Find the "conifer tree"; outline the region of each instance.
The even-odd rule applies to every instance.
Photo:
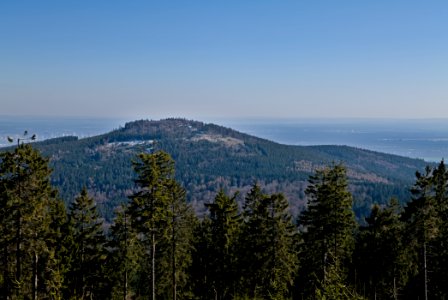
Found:
[[[70,233],[68,221],[68,217],[65,205],[62,200],[56,199],[51,201],[49,207],[49,213],[50,217],[49,230],[45,238],[48,246],[48,247],[54,251],[49,252],[46,258],[47,264],[45,274],[47,284],[45,294],[49,296],[52,299],[62,299],[66,279],[65,277],[70,267],[70,251],[69,247]]]
[[[257,297],[260,293],[262,286],[263,278],[269,275],[263,267],[265,256],[267,255],[266,234],[268,225],[265,219],[268,213],[265,206],[267,195],[263,194],[259,185],[255,183],[246,196],[243,206],[242,216],[243,220],[241,232],[238,245],[238,250],[240,258],[238,264],[242,274],[240,292],[251,298]]]
[[[439,227],[436,238],[431,244],[428,252],[429,260],[431,264],[429,267],[430,275],[430,279],[429,279],[433,297],[441,299],[448,297],[448,226],[445,225],[448,223],[448,172],[446,169],[444,161],[442,160],[437,167],[434,168],[432,175],[432,179],[434,186],[434,192],[435,202]]]
[[[418,295],[424,299],[428,299],[428,265],[432,266],[432,263],[428,261],[428,246],[432,245],[438,234],[440,223],[437,215],[436,200],[434,196],[433,175],[433,170],[428,166],[423,174],[416,172],[416,182],[411,191],[413,195],[412,201],[405,207],[404,218],[406,222],[406,241],[408,248],[414,259],[410,261],[414,267],[413,273],[416,275],[413,285],[413,289],[412,293]]]
[[[137,293],[138,278],[141,260],[145,255],[143,247],[138,238],[136,231],[132,228],[130,218],[128,214],[126,205],[116,212],[116,217],[112,226],[110,238],[107,245],[109,249],[109,254],[107,270],[113,287],[112,294],[112,299],[128,299]]]
[[[301,268],[299,281],[300,291],[309,297],[314,296],[317,290],[325,291],[329,274],[336,273],[344,286],[347,281],[348,268],[354,245],[354,238],[355,222],[352,207],[352,197],[348,189],[345,167],[341,165],[336,165],[317,171],[309,180],[309,185],[306,191],[308,198],[307,208],[300,217],[299,223],[301,227],[303,242],[300,247],[300,264]]]
[[[287,296],[292,285],[297,266],[297,254],[295,250],[296,229],[292,222],[292,217],[288,210],[288,203],[282,194],[276,194],[269,196],[262,194],[259,185],[254,185],[245,200],[243,215],[244,219],[240,241],[240,248],[239,252],[240,260],[239,264],[242,271],[242,280],[243,292],[251,298],[283,298]]]
[[[211,224],[210,218],[205,218],[197,223],[193,231],[194,238],[193,242],[192,259],[192,265],[189,271],[193,293],[197,299],[207,300],[208,299],[214,299],[215,293],[211,285],[210,276],[213,258],[211,256],[208,250],[212,243]]]
[[[398,299],[398,298],[407,282],[409,273],[405,247],[403,243],[404,228],[404,224],[401,220],[401,208],[396,199],[391,199],[390,203],[386,207],[381,207],[377,204],[372,207],[370,216],[366,218],[367,225],[360,228],[360,231],[357,237],[356,248],[354,256],[356,277],[358,281],[356,285],[360,287],[359,290],[366,294],[372,299]]]
[[[408,204],[405,210],[404,218],[407,230],[406,235],[408,248],[410,255],[409,263],[414,267],[413,271],[415,276],[409,286],[408,293],[416,295],[424,299],[428,299],[433,297],[442,298],[448,296],[448,290],[446,287],[446,279],[448,263],[448,252],[446,249],[448,238],[448,231],[444,225],[448,220],[447,209],[448,205],[447,188],[447,180],[448,176],[443,160],[435,169],[428,166],[423,174],[419,172],[416,173],[416,181],[412,189],[413,199]]]
[[[191,262],[191,242],[195,219],[192,209],[186,202],[185,191],[174,179],[174,162],[168,154],[162,151],[151,154],[139,154],[139,161],[133,163],[138,176],[136,182],[140,190],[131,196],[131,202],[128,209],[132,222],[132,226],[137,233],[148,254],[144,259],[143,265],[149,266],[149,273],[142,270],[141,276],[146,276],[151,282],[145,286],[151,287],[149,291],[139,290],[141,294],[149,294],[151,299],[158,297],[175,299],[179,296],[184,297],[189,294],[188,278],[187,271]]]
[[[168,203],[169,199],[168,186],[169,181],[173,179],[174,175],[174,162],[168,154],[162,151],[159,151],[152,154],[147,154],[143,153],[139,155],[139,161],[134,162],[134,169],[138,176],[136,183],[140,190],[132,195],[129,211],[135,229],[141,235],[143,243],[147,249],[149,254],[149,268],[150,272],[147,286],[150,287],[150,299],[156,299],[156,282],[157,244],[162,240],[166,239],[169,231],[167,227],[168,221]]]
[[[364,300],[365,298],[356,293],[355,289],[352,288],[345,283],[346,280],[344,274],[340,274],[340,268],[336,265],[329,265],[326,270],[325,278],[325,282],[321,282],[321,284],[317,287],[315,291],[315,295],[308,298],[319,300]],[[376,297],[371,299],[377,299]]]
[[[52,256],[54,250],[48,243],[46,238],[49,231],[50,221],[50,206],[52,201],[56,201],[57,195],[56,191],[50,184],[50,178],[51,171],[48,165],[48,159],[42,157],[39,152],[27,144],[18,144],[14,151],[0,154],[0,200],[1,204],[0,213],[1,222],[0,227],[1,236],[0,241],[0,251],[2,286],[2,294],[9,299],[13,294],[17,298],[27,297],[31,299],[37,299],[39,294],[47,289],[47,279],[43,274],[47,267],[45,257]]]
[[[86,188],[83,188],[80,194],[75,200],[70,207],[69,216],[70,232],[73,244],[71,246],[71,266],[69,274],[68,290],[68,294],[74,296],[78,299],[100,299],[106,297],[107,293],[105,289],[106,284],[104,280],[104,276],[103,269],[106,257],[105,248],[105,237],[102,226],[102,222],[98,214],[94,200],[88,194]]]
[[[186,191],[173,179],[169,186],[170,193],[169,202],[169,225],[170,231],[168,237],[167,243],[165,243],[166,251],[169,255],[167,258],[170,266],[169,270],[171,289],[171,296],[173,300],[187,298],[191,297],[191,288],[188,281],[190,280],[188,272],[192,262],[192,250],[193,230],[197,221],[196,217],[192,208],[186,201]]]
[[[205,272],[202,275],[202,281],[207,284],[207,289],[204,294],[204,299],[231,299],[235,296],[239,274],[237,267],[237,257],[236,248],[240,226],[240,217],[236,200],[237,193],[230,197],[221,189],[216,196],[213,203],[206,204],[209,214],[203,221],[204,239],[206,243],[203,247],[203,260]]]

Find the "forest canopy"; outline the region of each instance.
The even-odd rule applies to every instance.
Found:
[[[132,195],[117,209],[113,222],[106,226],[93,197],[82,187],[74,201],[67,208],[50,180],[49,160],[29,144],[21,144],[9,152],[3,152],[0,157],[0,284],[2,299],[285,299],[408,299],[443,298],[448,295],[447,272],[448,253],[445,246],[448,241],[448,232],[444,225],[448,217],[447,194],[448,174],[443,161],[436,167],[428,166],[423,173],[417,172],[408,205],[403,206],[394,199],[370,207],[368,217],[362,222],[356,222],[353,206],[353,197],[348,185],[347,168],[341,164],[329,164],[310,175],[305,193],[307,205],[298,217],[292,216],[287,199],[283,193],[269,193],[257,182],[243,195],[221,189],[216,191],[214,199],[206,203],[204,216],[198,217],[188,200],[186,191],[175,177],[175,160],[166,152],[159,150],[138,154],[132,161],[134,175]],[[243,197],[243,204],[238,206],[237,197]]]

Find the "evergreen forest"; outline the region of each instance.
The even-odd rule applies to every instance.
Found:
[[[346,166],[338,163],[328,164],[309,175],[305,191],[306,207],[296,216],[292,215],[286,195],[280,192],[266,192],[263,185],[253,181],[250,190],[243,193],[218,189],[212,200],[205,203],[203,215],[199,216],[187,200],[187,192],[175,177],[175,161],[167,152],[160,150],[142,152],[132,159],[134,189],[115,211],[113,221],[105,223],[92,196],[85,186],[80,187],[74,200],[67,205],[52,183],[50,161],[30,144],[18,143],[17,147],[0,154],[0,299],[287,299],[445,299],[448,295],[448,226],[448,172],[443,161],[438,166],[428,166],[422,173],[417,170],[406,205],[392,198],[385,203],[371,205],[364,220],[355,219],[353,195],[349,188]]]
[[[131,164],[139,153],[161,150],[166,151],[176,162],[175,179],[185,188],[187,201],[192,205],[196,213],[201,216],[207,214],[205,203],[212,202],[218,190],[223,189],[230,194],[240,191],[237,201],[240,207],[244,203],[244,195],[248,193],[256,181],[262,186],[265,193],[272,194],[281,193],[285,195],[294,218],[306,207],[306,189],[308,179],[315,171],[336,162],[342,162],[347,170],[349,189],[352,194],[356,220],[362,223],[369,214],[372,203],[386,204],[392,196],[404,205],[411,197],[410,191],[416,170],[423,171],[428,163],[422,160],[403,157],[344,146],[327,145],[313,146],[296,146],[279,144],[217,125],[182,119],[167,119],[156,121],[141,120],[127,123],[122,127],[105,134],[88,138],[64,137],[36,142],[32,145],[49,159],[51,170],[50,182],[59,192],[67,207],[84,187],[96,201],[100,216],[105,218],[106,223],[111,224],[115,215],[115,208],[123,203],[136,189],[134,182],[136,175]],[[4,150],[13,151],[13,147]]]

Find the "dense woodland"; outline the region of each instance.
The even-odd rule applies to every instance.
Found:
[[[306,192],[307,208],[296,218],[291,215],[286,197],[281,193],[265,193],[262,186],[254,184],[244,198],[242,207],[237,204],[238,193],[216,192],[214,200],[206,203],[206,215],[199,219],[186,199],[186,191],[174,177],[174,160],[164,151],[139,154],[133,161],[135,191],[117,211],[110,227],[105,227],[93,199],[85,187],[80,189],[75,200],[67,207],[50,181],[49,161],[29,144],[21,144],[13,150],[0,154],[0,281],[1,299],[445,299],[448,294],[448,226],[448,174],[443,161],[437,167],[427,167],[423,173],[417,172],[411,198],[404,208],[393,198],[386,204],[372,206],[368,216],[362,224],[355,221],[352,195],[348,188],[346,168],[339,164],[332,164],[315,172],[309,177]]]
[[[158,121],[141,120],[127,123],[122,127],[103,135],[80,139],[73,137],[65,137],[33,143],[34,147],[40,150],[42,154],[50,159],[50,166],[53,171],[50,177],[51,183],[59,192],[61,197],[68,206],[84,186],[96,201],[99,212],[108,224],[113,222],[115,208],[123,203],[135,190],[134,182],[136,175],[132,167],[132,162],[138,153],[161,150],[168,152],[176,162],[176,179],[187,191],[187,200],[199,215],[207,213],[204,203],[212,202],[218,190],[223,189],[230,194],[236,191],[241,192],[237,199],[239,206],[243,205],[245,195],[256,181],[263,187],[263,191],[268,194],[283,193],[287,198],[294,217],[305,207],[307,201],[305,193],[308,178],[316,170],[336,162],[343,162],[346,167],[350,191],[353,195],[355,215],[359,222],[369,215],[372,203],[386,204],[390,198],[396,197],[402,205],[411,197],[410,191],[416,170],[424,170],[427,163],[422,160],[413,159],[343,146],[297,146],[283,145],[235,131],[221,126],[182,119],[167,119]]]

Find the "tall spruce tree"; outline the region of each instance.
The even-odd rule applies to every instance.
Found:
[[[156,256],[157,254],[157,244],[166,239],[169,233],[168,223],[169,191],[168,184],[174,177],[174,160],[165,152],[159,151],[152,154],[143,153],[138,156],[139,160],[133,163],[134,169],[138,176],[135,182],[140,190],[131,196],[131,202],[129,208],[129,214],[132,218],[133,226],[139,234],[149,254],[148,261],[150,273],[148,279],[148,283],[150,299],[155,299],[158,292],[156,289],[156,273],[158,260]]]
[[[166,298],[170,298],[174,300],[178,299],[191,298],[191,287],[189,283],[190,278],[188,272],[192,262],[192,250],[193,230],[197,221],[196,217],[192,208],[186,201],[186,191],[173,179],[169,185],[169,216],[168,225],[170,229],[167,240],[164,244],[166,250],[165,263],[168,263],[166,270],[170,270],[165,276],[169,274],[169,280],[167,277],[165,281],[170,283],[171,291]]]
[[[124,204],[120,210],[116,210],[116,217],[111,227],[110,239],[107,244],[109,250],[109,254],[107,268],[110,280],[112,283],[112,298],[125,300],[134,297],[138,294],[139,272],[141,265],[142,259],[145,255],[143,246],[139,239],[136,231],[132,228],[130,218],[128,214],[127,208]]]
[[[297,254],[295,248],[296,230],[289,212],[288,204],[283,194],[275,194],[270,196],[262,194],[259,185],[254,185],[245,199],[243,215],[244,219],[239,245],[239,265],[242,272],[242,292],[250,298],[279,299],[287,297],[291,289],[297,268]]]
[[[52,249],[54,251],[49,252],[46,258],[47,264],[45,275],[47,279],[47,284],[45,294],[49,296],[52,299],[63,299],[63,291],[66,281],[65,277],[70,267],[70,245],[69,241],[71,240],[67,212],[64,202],[60,199],[56,199],[50,202],[49,211],[50,218],[49,231],[46,236],[46,240],[48,245],[48,249]]]
[[[195,217],[191,206],[187,205],[185,190],[174,180],[174,162],[168,154],[162,151],[151,154],[139,154],[139,161],[133,164],[138,176],[136,182],[140,190],[132,195],[128,211],[132,221],[132,226],[140,238],[140,241],[149,255],[145,258],[141,265],[148,265],[150,272],[141,271],[141,275],[150,279],[149,291],[139,288],[139,294],[149,294],[152,299],[156,297],[171,299],[183,298],[190,294],[187,270],[191,263],[191,246],[192,232],[195,222]]]
[[[48,242],[47,238],[51,221],[49,208],[52,202],[57,200],[57,193],[50,183],[51,170],[48,166],[48,159],[42,157],[38,151],[28,144],[19,144],[13,151],[0,154],[0,200],[1,204],[0,213],[1,222],[0,227],[0,244],[1,275],[2,295],[7,299],[12,297],[36,299],[47,290],[49,278],[44,276],[45,270],[48,266],[45,257],[52,256],[54,250]]]
[[[71,251],[70,255],[71,263],[70,271],[68,274],[68,285],[67,296],[74,296],[78,299],[102,299],[108,296],[104,279],[104,266],[106,257],[105,248],[105,238],[102,221],[99,216],[94,200],[88,194],[86,188],[83,188],[80,194],[70,206],[69,217],[70,232],[72,240]]]
[[[200,280],[206,285],[202,288],[206,290],[201,292],[203,299],[232,299],[236,296],[239,273],[237,269],[237,244],[241,221],[236,200],[237,194],[230,196],[226,195],[221,189],[216,196],[213,203],[206,204],[209,214],[203,221],[202,228],[204,232],[202,241],[207,244],[198,247],[203,249],[201,261],[204,265],[202,267],[205,272],[201,274]]]
[[[354,232],[356,225],[352,208],[352,197],[348,189],[345,166],[335,165],[318,171],[309,180],[309,185],[306,191],[308,202],[307,208],[300,217],[299,223],[301,228],[303,241],[300,247],[300,264],[301,268],[299,282],[300,293],[307,297],[314,297],[318,291],[321,297],[329,297],[324,291],[337,290],[330,287],[341,284],[345,286],[347,282],[348,269],[354,245]],[[334,274],[338,275],[335,282]],[[336,296],[332,294],[330,298]]]
[[[267,239],[266,234],[268,225],[265,218],[268,213],[265,205],[266,201],[264,201],[268,196],[264,194],[258,184],[254,184],[246,196],[244,201],[242,214],[243,222],[238,244],[238,252],[240,257],[238,264],[241,271],[240,293],[245,294],[251,298],[255,298],[262,293],[259,290],[263,288],[262,284],[265,277],[270,275],[264,267],[265,257],[268,255],[267,250],[268,246],[266,244]]]
[[[413,258],[408,261],[414,268],[414,277],[408,288],[408,294],[417,295],[423,299],[436,298],[442,299],[448,296],[448,290],[446,287],[446,280],[448,261],[448,252],[446,248],[448,237],[447,235],[448,231],[444,225],[447,221],[447,204],[448,200],[447,193],[447,180],[448,176],[443,160],[437,167],[433,168],[428,166],[423,174],[419,172],[416,173],[416,181],[412,189],[413,197],[405,209],[404,219],[406,223],[407,232],[406,233],[407,243],[409,252]]]
[[[444,161],[442,160],[437,167],[434,168],[432,175],[432,179],[434,186],[434,192],[435,202],[439,227],[435,240],[432,242],[428,253],[429,259],[432,263],[429,270],[431,275],[430,282],[433,297],[440,299],[448,298],[448,226],[445,225],[448,223],[448,173]]]
[[[209,274],[211,273],[212,263],[213,260],[208,250],[212,243],[211,224],[210,218],[205,218],[198,222],[195,227],[193,232],[194,238],[193,242],[192,261],[192,265],[189,271],[194,296],[198,299],[205,300],[210,299],[214,299],[215,294],[211,285],[211,282]]]
[[[398,299],[408,279],[408,266],[405,248],[403,243],[404,227],[404,223],[400,220],[402,209],[396,199],[392,199],[387,206],[381,207],[376,204],[372,207],[370,216],[366,218],[366,226],[361,227],[357,236],[356,249],[354,255],[355,265],[356,283],[359,292],[371,299]]]
[[[404,218],[406,222],[406,235],[408,248],[414,259],[410,261],[414,267],[415,278],[411,283],[411,294],[418,295],[423,299],[428,299],[429,294],[428,277],[428,265],[433,266],[432,262],[428,261],[428,246],[431,246],[437,236],[439,229],[439,219],[437,215],[437,211],[432,180],[432,174],[433,170],[428,166],[423,174],[416,172],[416,182],[412,189],[413,199],[405,208]]]

